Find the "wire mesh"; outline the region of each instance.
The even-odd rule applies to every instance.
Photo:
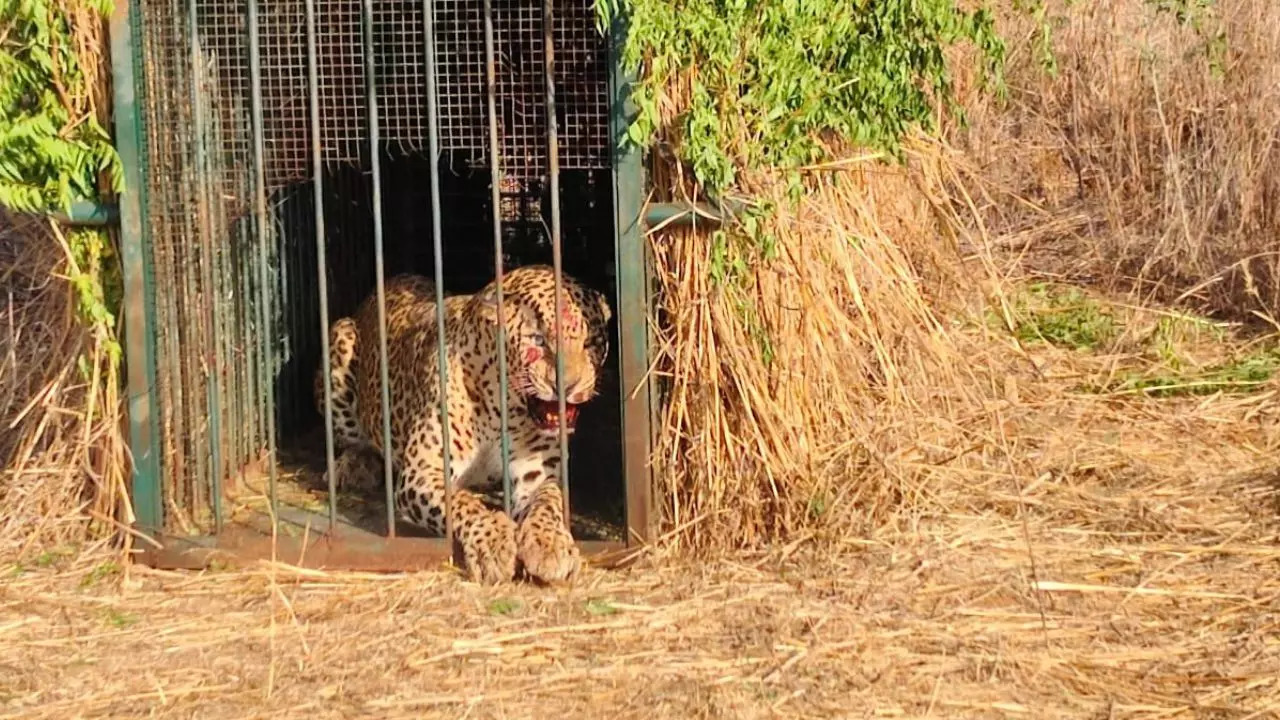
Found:
[[[274,0],[261,6],[258,25],[261,47],[264,138],[269,186],[276,187],[309,177],[310,135],[305,0]],[[500,106],[501,152],[508,177],[527,180],[545,176],[547,161],[543,23],[541,6],[510,0],[494,2],[494,26]],[[574,0],[559,7],[555,26],[556,84],[560,89],[556,109],[561,132],[560,167],[567,170],[609,168],[607,48],[595,30],[591,0]],[[316,0],[316,44],[323,161],[368,163],[368,129],[360,0]],[[465,152],[468,163],[487,168],[483,9],[475,0],[434,0],[439,88],[440,150]],[[425,151],[427,117],[423,3],[416,0],[379,0],[372,9],[381,139],[401,152]],[[244,3],[224,0],[195,0],[200,40],[219,70],[216,88],[223,127],[247,128],[250,74]],[[223,148],[230,173],[250,160],[252,149],[247,131],[231,135]],[[161,15],[163,3],[147,1],[148,21]],[[232,185],[232,197],[245,198],[232,177],[223,179]]]

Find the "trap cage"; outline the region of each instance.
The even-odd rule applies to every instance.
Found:
[[[375,569],[417,567],[451,555],[451,544],[404,523],[395,513],[389,463],[379,493],[364,497],[341,493],[334,485],[335,433],[311,398],[316,369],[329,366],[329,326],[371,296],[384,306],[386,281],[401,272],[422,275],[437,284],[437,299],[476,291],[522,265],[545,264],[604,294],[613,312],[608,353],[594,399],[585,404],[572,435],[560,420],[559,444],[571,454],[561,476],[573,534],[588,555],[645,540],[649,531],[650,396],[647,386],[647,269],[641,232],[642,170],[638,153],[618,142],[627,124],[627,87],[614,56],[621,26],[599,32],[592,0],[130,0],[116,4],[111,24],[117,138],[129,189],[120,201],[133,502],[139,528],[158,542],[141,544],[146,561],[163,566],[203,566],[215,555],[274,557],[318,566]],[[386,365],[381,367],[382,397],[359,399],[381,405],[383,447],[391,446]],[[502,501],[510,510],[511,478],[503,466]],[[386,358],[386,323],[381,310],[378,341]],[[564,416],[564,388],[558,379],[560,418]],[[509,370],[501,363],[503,401]]]

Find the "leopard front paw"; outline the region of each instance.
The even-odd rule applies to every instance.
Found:
[[[517,553],[515,537],[516,529],[514,522],[505,513],[491,512],[466,529],[459,538],[468,572],[472,580],[485,584],[492,584],[512,580],[515,574]]]
[[[568,579],[577,573],[581,563],[580,554],[572,536],[562,523],[548,517],[530,516],[520,527],[518,533],[519,558],[526,573],[538,580],[549,583]]]
[[[335,489],[345,492],[355,492],[361,494],[370,494],[384,486],[384,470],[382,457],[375,449],[363,447],[352,447],[344,450],[334,460]],[[322,480],[327,486],[328,476],[327,472],[322,476]]]

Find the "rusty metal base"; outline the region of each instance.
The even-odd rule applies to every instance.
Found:
[[[410,571],[437,568],[451,561],[456,565],[461,564],[450,543],[442,538],[405,536],[389,537],[344,522],[342,518],[331,528],[326,515],[282,506],[274,538],[269,515],[257,515],[247,521],[228,525],[217,535],[193,536],[161,535],[152,537],[160,547],[144,540],[137,544],[136,560],[152,567],[166,569],[200,569],[243,566],[262,560],[272,560],[311,569],[386,572]],[[578,545],[588,564],[610,568],[621,567],[636,557],[638,548],[618,541],[580,541]],[[399,533],[410,529],[397,527]]]

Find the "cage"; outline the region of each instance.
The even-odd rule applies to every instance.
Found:
[[[158,542],[142,547],[146,561],[163,566],[199,566],[220,552],[242,557],[273,556],[327,567],[400,568],[420,566],[451,554],[448,540],[427,537],[395,515],[389,471],[383,492],[366,497],[334,491],[334,437],[311,399],[314,373],[326,361],[328,326],[370,297],[382,298],[387,278],[406,272],[442,280],[441,296],[474,293],[517,267],[545,263],[605,295],[614,313],[598,397],[583,406],[564,475],[573,535],[587,552],[607,552],[645,539],[649,531],[650,398],[647,383],[647,271],[640,229],[642,173],[637,154],[618,141],[626,126],[626,81],[614,60],[619,28],[598,31],[592,0],[528,3],[500,0],[134,0],[116,5],[111,24],[117,138],[127,174],[120,209],[134,506],[138,527]]]

